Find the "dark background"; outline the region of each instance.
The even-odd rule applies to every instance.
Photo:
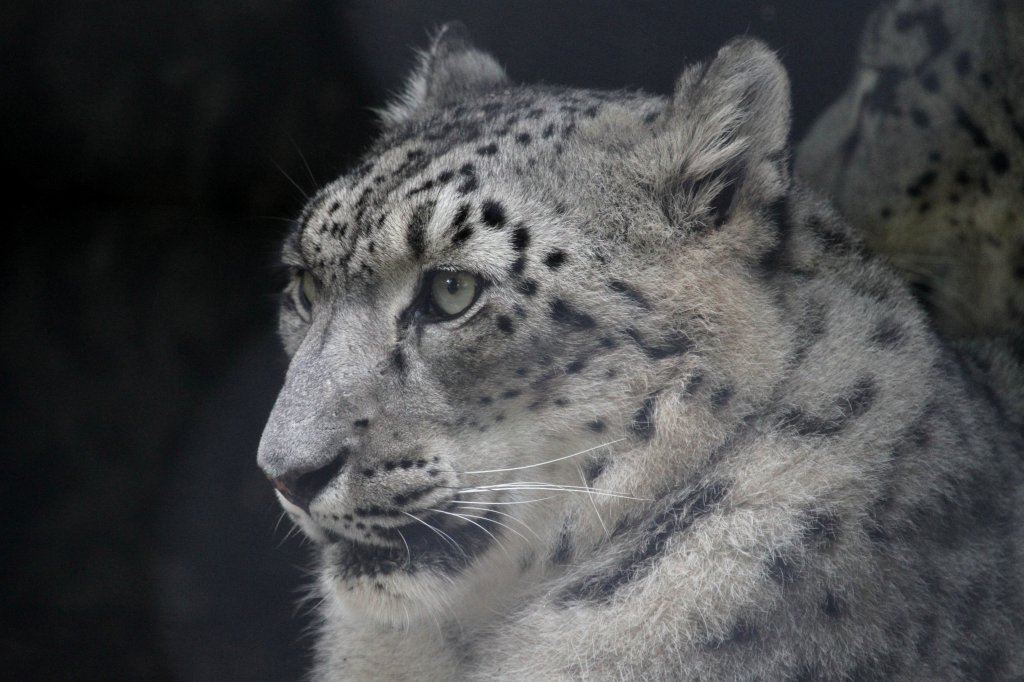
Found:
[[[255,448],[286,364],[273,336],[275,293],[284,281],[274,266],[278,239],[313,188],[341,172],[366,145],[375,127],[370,109],[397,89],[430,30],[447,19],[460,18],[517,80],[668,92],[684,63],[707,56],[737,33],[762,37],[779,50],[794,82],[796,139],[846,84],[869,2],[825,1],[584,2],[447,0],[331,1],[234,0],[125,2],[8,0],[0,11],[0,147],[6,178],[0,305],[0,446],[3,457],[0,658],[6,679],[296,679],[307,666],[309,607],[299,607],[307,552],[289,530],[255,464]]]

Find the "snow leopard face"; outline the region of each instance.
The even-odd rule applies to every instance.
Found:
[[[785,182],[784,146],[788,108],[782,105],[752,123],[737,119],[737,101],[773,103],[786,82],[780,68],[771,82],[735,76],[759,46],[740,43],[713,65],[688,70],[677,94],[688,107],[644,95],[511,86],[495,62],[449,30],[438,38],[400,101],[384,112],[386,131],[361,165],[321,191],[307,206],[284,245],[283,259],[294,275],[282,298],[280,330],[292,363],[260,444],[259,461],[289,515],[322,549],[322,578],[345,605],[393,623],[440,609],[486,584],[510,585],[551,568],[564,518],[581,501],[614,517],[616,505],[648,488],[614,455],[618,449],[655,438],[654,400],[667,379],[713,398],[688,418],[695,438],[713,438],[708,410],[726,413],[758,390],[757,375],[774,363],[740,348],[744,340],[771,333],[771,320],[754,325],[763,295],[725,264],[770,256],[772,236],[759,232]],[[681,135],[698,150],[680,164],[662,150],[682,147]],[[759,367],[743,386],[729,377],[747,367]],[[685,453],[674,452],[666,468],[685,466]],[[719,328],[742,325],[723,345]]]

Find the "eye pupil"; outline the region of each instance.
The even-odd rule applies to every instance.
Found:
[[[457,277],[453,275],[447,277],[445,281],[445,288],[449,294],[453,295],[457,293],[460,287],[460,283]]]

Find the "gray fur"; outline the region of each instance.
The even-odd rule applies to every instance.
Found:
[[[843,221],[788,172],[788,80],[776,56],[757,40],[734,39],[710,62],[684,70],[672,98],[512,85],[460,34],[452,47],[442,31],[363,165],[321,191],[303,213],[283,252],[297,276],[285,293],[280,329],[293,363],[260,445],[259,463],[287,494],[281,503],[319,548],[320,629],[314,677],[324,680],[793,679],[1019,679],[1024,673],[1020,367],[997,349],[970,357],[940,345],[901,280],[873,258]],[[416,302],[425,275],[439,268],[477,273],[489,284],[465,316],[427,322]],[[314,275],[320,290],[308,311],[300,297],[302,272]],[[306,509],[294,490],[320,476]]]

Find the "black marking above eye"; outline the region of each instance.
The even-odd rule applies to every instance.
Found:
[[[521,251],[527,248],[530,242],[530,234],[527,227],[521,225],[516,228],[513,234],[512,244],[514,249],[517,251]]]
[[[493,200],[486,200],[482,206],[482,219],[489,227],[501,227],[505,224],[506,216],[504,208],[500,202]]]

